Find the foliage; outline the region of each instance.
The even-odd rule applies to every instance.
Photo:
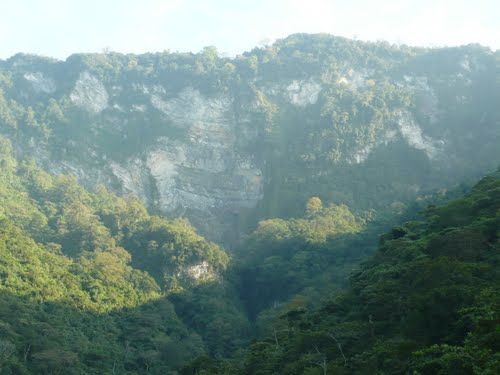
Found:
[[[197,355],[216,352],[225,355],[235,348],[247,326],[245,317],[234,301],[236,293],[221,282],[229,262],[228,256],[216,245],[201,238],[186,221],[166,219],[150,215],[136,198],[119,198],[102,187],[95,193],[86,192],[73,178],[65,176],[54,177],[42,171],[31,161],[15,161],[9,141],[0,138],[0,307],[0,368],[2,373],[78,374],[129,373],[147,372],[163,374]],[[176,310],[195,304],[197,311],[196,321],[187,314],[179,315]],[[222,306],[216,299],[220,293],[226,294]],[[201,275],[190,271],[202,264]],[[209,289],[214,297],[207,298]]]
[[[500,171],[481,180],[466,197],[441,206],[430,206],[425,213],[425,220],[409,222],[382,236],[378,251],[352,275],[350,289],[315,309],[290,308],[280,316],[280,328],[269,334],[269,339],[255,342],[245,350],[243,355],[230,361],[195,363],[185,368],[185,374],[203,373],[214,374],[225,366],[231,368],[225,373],[258,374],[302,374],[306,373],[371,374],[375,373],[392,374],[410,373],[421,374],[495,374],[500,368],[499,346],[500,290],[499,259],[500,215]]]
[[[246,240],[236,252],[241,280],[241,297],[245,302],[250,316],[254,316],[265,308],[282,303],[307,288],[315,287],[319,290],[329,276],[336,277],[336,269],[332,273],[331,266],[343,257],[342,268],[347,269],[349,265],[344,252],[349,251],[347,243],[354,245],[348,240],[358,236],[364,225],[364,219],[354,216],[345,205],[330,205],[324,208],[318,198],[311,198],[306,208],[305,217],[297,219],[271,219],[260,222],[258,227]],[[358,256],[363,251],[350,250]],[[329,282],[329,288],[334,286]]]
[[[498,78],[499,54],[475,45],[438,50],[353,41],[331,36],[297,34],[232,59],[221,57],[213,46],[197,54],[168,52],[138,55],[112,53],[71,55],[65,62],[20,54],[0,63],[0,199],[0,374],[97,374],[174,373],[183,366],[183,374],[443,373],[499,374],[498,184],[498,174],[483,179],[466,198],[425,210],[426,219],[397,226],[381,238],[378,251],[358,270],[357,264],[375,251],[377,236],[398,218],[410,216],[430,200],[446,200],[446,189],[433,196],[434,190],[477,176],[499,163]],[[226,95],[231,98],[227,116],[235,128],[234,155],[250,158],[263,173],[264,196],[256,208],[240,214],[244,229],[255,228],[230,255],[198,234],[185,219],[171,220],[150,214],[137,197],[120,198],[101,185],[91,192],[79,185],[75,177],[50,175],[37,164],[78,166],[76,172],[100,171],[98,179],[119,190],[108,166],[143,157],[163,137],[182,144],[188,131],[153,105],[151,95],[174,101],[187,86],[208,99]],[[78,107],[70,96],[82,71],[96,77],[110,95],[108,106],[97,114]],[[405,116],[416,121],[422,140],[432,140],[430,157],[422,146],[410,147],[401,133]],[[308,105],[293,104],[287,89],[305,82],[322,88]],[[39,88],[31,83],[44,77],[54,79],[54,87]],[[156,211],[155,187],[148,185],[152,211]],[[348,274],[353,271],[348,289],[343,292]]]

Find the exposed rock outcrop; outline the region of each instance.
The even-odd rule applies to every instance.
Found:
[[[255,220],[267,215],[295,214],[288,206],[299,207],[308,195],[322,195],[322,199],[343,202],[360,209],[383,207],[414,197],[418,191],[440,187],[472,172],[489,168],[497,161],[498,110],[489,103],[493,94],[484,95],[493,68],[491,52],[469,48],[432,51],[375,45],[322,36],[293,36],[282,43],[232,59],[217,58],[212,61],[202,54],[149,54],[138,56],[111,54],[72,56],[65,62],[31,58],[20,55],[0,64],[0,72],[9,78],[0,80],[0,131],[11,137],[19,152],[32,156],[54,173],[67,173],[75,176],[88,187],[104,184],[119,192],[139,196],[157,213],[186,217],[207,237],[218,241],[239,238],[239,215],[251,212]],[[254,213],[262,204],[274,208]],[[395,167],[408,172],[389,174]],[[421,170],[406,162],[419,162]],[[364,202],[355,189],[363,189]],[[374,164],[384,172],[373,173]]]

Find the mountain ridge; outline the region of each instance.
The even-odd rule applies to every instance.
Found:
[[[442,49],[425,49],[355,41],[338,37],[298,34],[278,41],[271,46],[250,51],[237,58],[220,58],[212,47],[197,54],[160,53],[139,55],[110,53],[73,55],[64,61],[43,60],[24,55],[1,62],[1,129],[13,142],[17,152],[33,156],[50,171],[75,175],[86,186],[92,188],[101,183],[119,192],[136,194],[152,209],[167,215],[187,217],[205,236],[232,245],[261,218],[298,215],[309,196],[316,196],[361,210],[395,204],[405,204],[424,192],[446,187],[495,168],[499,127],[493,100],[499,85],[490,79],[495,74],[497,53],[476,45]],[[370,171],[378,167],[395,172],[383,180]]]

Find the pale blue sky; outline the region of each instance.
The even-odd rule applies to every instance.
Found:
[[[240,53],[266,41],[300,32],[316,33],[323,32],[366,40],[387,40],[391,42],[430,46],[457,45],[477,42],[495,49],[500,48],[500,0],[261,0],[77,0],[0,0],[0,58],[4,59],[18,52],[33,53],[60,58],[65,58],[72,53],[101,51],[106,47],[118,52],[199,51],[203,46],[215,45],[219,51],[232,55]]]

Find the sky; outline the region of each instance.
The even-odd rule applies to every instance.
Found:
[[[393,43],[435,47],[479,43],[495,50],[500,48],[500,0],[247,0],[10,0],[0,0],[0,58],[5,59],[19,52],[36,54],[64,59],[73,53],[109,50],[127,53],[136,53],[166,51],[199,51],[205,46],[215,46],[221,54],[233,56],[294,33],[325,33],[363,40],[385,40]]]

